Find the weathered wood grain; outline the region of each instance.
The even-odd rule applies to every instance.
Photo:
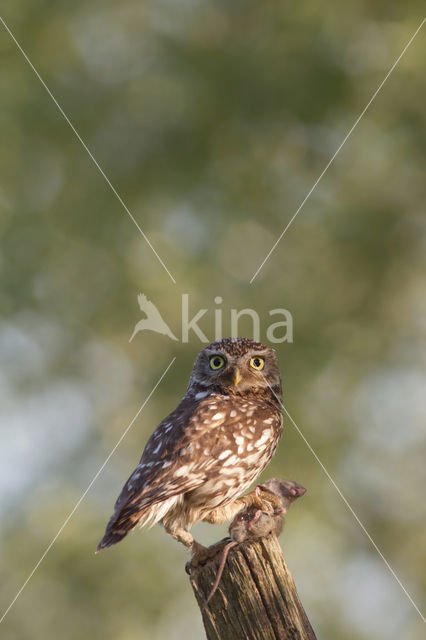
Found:
[[[200,608],[206,633],[208,640],[317,640],[299,599],[293,579],[287,567],[278,541],[275,535],[271,534],[267,537],[243,542],[230,551],[218,589],[206,607],[204,605],[215,580],[220,561],[220,554],[207,563],[190,570],[190,581]]]

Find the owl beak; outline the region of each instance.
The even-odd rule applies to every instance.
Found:
[[[242,378],[241,374],[238,368],[235,368],[233,371],[233,383],[235,387],[238,385]]]

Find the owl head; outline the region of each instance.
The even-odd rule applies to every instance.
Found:
[[[244,395],[264,390],[268,396],[272,392],[281,400],[282,396],[281,379],[277,357],[274,350],[259,342],[246,338],[226,338],[212,343],[201,351],[196,360],[190,381],[189,388],[200,392],[209,390],[229,395]]]

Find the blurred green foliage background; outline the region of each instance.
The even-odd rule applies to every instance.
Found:
[[[187,345],[153,333],[141,333],[129,344],[133,327],[141,316],[136,297],[141,290],[155,303],[174,332],[180,336],[181,293],[189,293],[191,310],[210,309],[200,325],[211,340],[214,336],[214,297],[223,297],[224,336],[229,333],[229,309],[251,307],[261,315],[263,341],[270,308],[285,307],[294,318],[294,343],[278,345],[287,408],[420,609],[425,583],[424,425],[426,416],[425,141],[425,28],[420,33],[253,284],[248,282],[421,21],[421,2],[306,2],[170,0],[67,2],[7,0],[2,4],[4,19],[175,278],[173,284],[4,28],[0,24],[0,275],[0,488],[1,608],[6,609],[170,361],[177,359],[0,626],[7,640],[71,639],[158,640],[203,638],[202,624],[184,570],[187,553],[159,528],[135,533],[116,547],[95,557],[93,553],[123,482],[135,466],[150,432],[183,395],[195,356],[203,346],[193,334]],[[309,492],[291,511],[281,541],[307,613],[320,638],[343,640],[420,638],[423,622],[291,423],[287,419],[281,448],[262,478],[279,475],[302,482]],[[197,525],[195,533],[205,544],[224,536],[227,528]],[[240,330],[250,335],[249,321]]]

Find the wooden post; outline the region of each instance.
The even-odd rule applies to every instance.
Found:
[[[316,640],[315,634],[301,604],[291,575],[286,565],[278,540],[273,533],[266,537],[242,542],[231,550],[227,559],[219,586],[206,607],[205,603],[215,581],[220,561],[220,554],[205,564],[190,570],[190,581],[201,612],[206,633],[208,640]]]

